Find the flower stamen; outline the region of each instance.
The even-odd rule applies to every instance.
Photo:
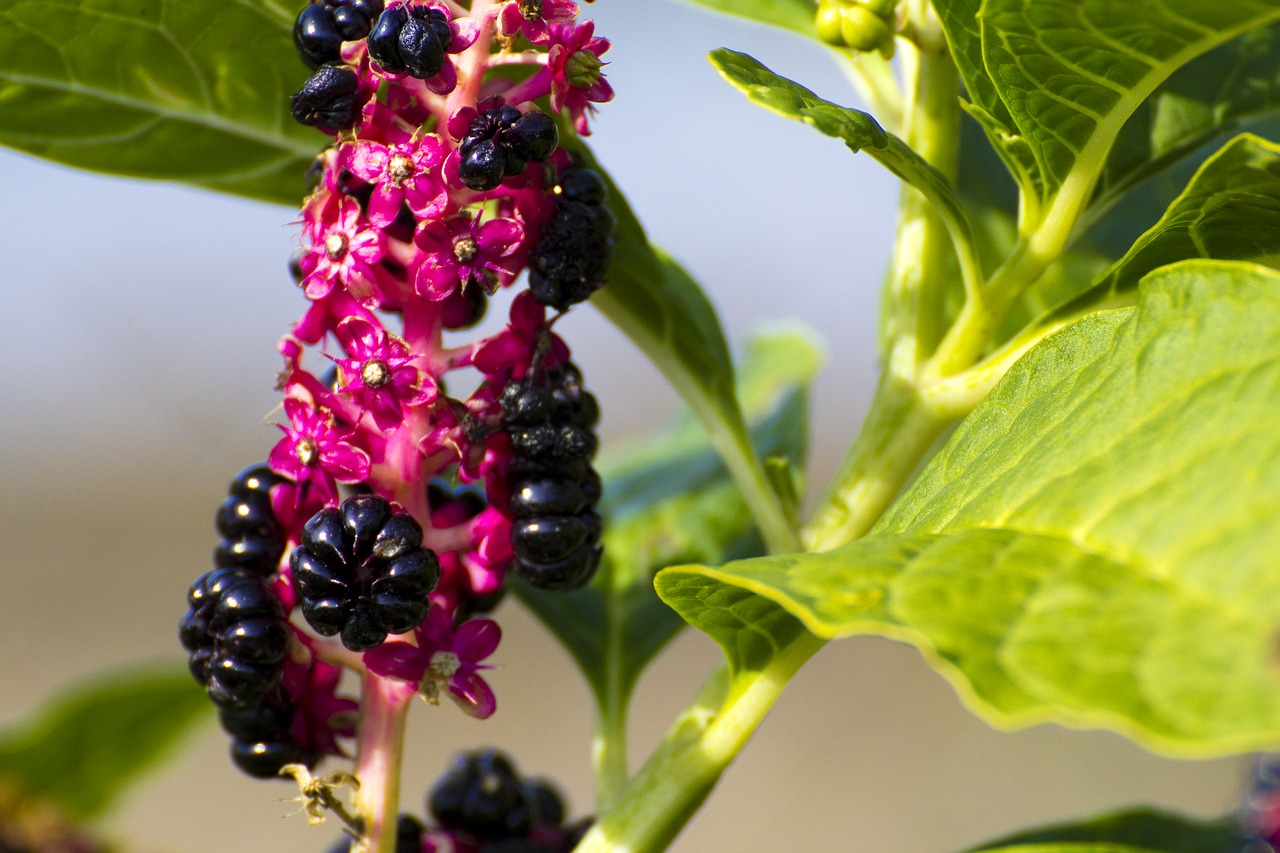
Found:
[[[314,466],[318,460],[319,454],[318,448],[316,442],[307,436],[298,440],[295,446],[295,455],[301,465],[308,467]]]
[[[392,183],[397,186],[400,185],[414,175],[414,168],[412,160],[408,157],[402,154],[396,154],[388,161],[386,172]]]
[[[330,261],[337,261],[341,259],[346,255],[348,247],[348,240],[345,234],[334,232],[329,235],[325,240],[324,246],[326,255]]]
[[[379,388],[387,384],[391,379],[391,372],[386,362],[375,358],[370,358],[361,366],[361,378],[365,386],[371,388]]]
[[[454,242],[453,252],[456,260],[461,263],[469,263],[474,260],[479,251],[479,246],[475,239],[469,236],[462,236]]]

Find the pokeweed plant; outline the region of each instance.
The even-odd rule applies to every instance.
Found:
[[[840,106],[732,49],[712,52],[714,68],[752,101],[876,159],[904,184],[879,325],[880,377],[868,416],[839,468],[810,496],[803,474],[808,392],[822,355],[806,334],[790,329],[756,339],[735,366],[712,304],[680,265],[654,246],[585,140],[612,91],[605,72],[609,43],[571,0],[321,0],[296,9],[271,0],[217,4],[80,0],[51,17],[34,0],[0,0],[0,142],[60,162],[124,175],[168,179],[301,208],[301,238],[292,269],[309,307],[280,343],[281,436],[262,461],[236,475],[218,512],[214,567],[191,586],[180,632],[193,672],[218,710],[236,763],[253,777],[293,776],[310,815],[338,817],[349,831],[337,848],[364,851],[661,851],[693,815],[798,669],[830,639],[874,633],[914,644],[983,718],[1006,727],[1045,721],[1115,730],[1160,753],[1198,758],[1266,749],[1280,744],[1280,429],[1280,146],[1268,140],[1280,102],[1280,5],[1272,0],[698,0],[700,4],[804,35],[834,53],[870,112]],[[502,637],[489,612],[508,588],[543,621],[579,664],[597,702],[595,818],[571,822],[551,783],[524,778],[494,750],[463,754],[432,791],[427,821],[401,811],[399,784],[406,715],[418,695],[485,719],[498,703],[483,674]],[[694,416],[626,455],[595,457],[597,405],[555,324],[588,301],[653,360]],[[1142,810],[1029,832],[980,847],[989,851],[1234,851],[1280,844],[1277,781],[1263,774],[1247,821],[1203,822]],[[686,622],[714,637],[726,657],[644,765],[626,764],[627,706],[640,673]],[[105,707],[129,709],[129,691],[59,705],[49,723],[0,743],[0,760],[21,789],[87,818],[109,801],[112,787],[30,770],[41,745]],[[139,682],[154,753],[192,711],[162,682]],[[444,335],[472,328],[499,291],[515,289],[506,329],[459,345]],[[321,773],[320,760],[349,759],[349,769]],[[129,63],[104,65],[102,45]]]

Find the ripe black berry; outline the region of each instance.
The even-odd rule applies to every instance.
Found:
[[[323,4],[311,4],[303,8],[295,22],[293,33],[295,45],[301,58],[306,65],[314,70],[327,63],[341,62],[341,45],[344,38],[336,25],[332,10]]]
[[[231,736],[230,754],[235,764],[245,773],[258,778],[275,778],[286,764],[297,763],[313,766],[319,759],[319,755],[306,753],[291,737],[290,731],[294,713],[292,704],[283,689],[277,689],[260,703],[244,710],[222,710],[219,715],[222,728]]]
[[[522,789],[521,781],[509,759],[497,750],[487,749],[479,752],[462,754],[455,761],[454,766],[439,779],[431,791],[428,801],[430,812],[441,825],[449,828],[460,829],[483,838],[497,838],[525,835],[533,825],[529,804]]]
[[[419,79],[426,79],[439,73],[443,67],[452,36],[447,17],[438,9],[421,6],[407,7],[401,6],[381,12],[368,35],[368,54],[384,72],[396,74],[408,74]]]
[[[362,106],[358,98],[359,78],[355,70],[343,65],[326,64],[319,67],[306,82],[301,91],[290,98],[291,113],[299,123],[325,130],[335,132],[353,127],[360,118]]]
[[[600,480],[590,463],[598,442],[592,429],[599,412],[593,396],[581,388],[581,374],[570,363],[546,378],[545,385],[532,377],[507,383],[499,398],[514,456],[507,466],[510,485],[509,511],[514,518],[511,541],[515,556],[511,568],[531,585],[546,589],[569,589],[586,583],[597,569],[602,553],[598,543],[603,529],[594,507],[600,496]]]
[[[271,506],[270,489],[283,481],[264,464],[244,468],[230,484],[229,497],[219,508],[215,519],[217,528],[223,537],[214,551],[214,563],[219,568],[242,568],[264,575],[275,573],[285,545],[284,537]]]
[[[418,626],[427,615],[427,597],[439,581],[441,568],[434,552],[422,547],[422,528],[407,513],[393,512],[388,501],[374,495],[358,495],[346,500],[341,507],[321,510],[304,527],[301,543],[290,557],[305,620],[319,633],[328,637],[339,633],[344,646],[354,651],[363,651],[381,644],[388,634],[402,634]]]
[[[244,710],[258,703],[279,684],[284,661],[290,645],[290,637],[282,607],[261,576],[242,569],[216,569],[201,576],[192,586],[188,596],[189,609],[179,626],[180,640],[190,654],[189,667],[193,675],[204,685],[211,700],[222,709]]]
[[[496,188],[505,177],[512,177],[524,172],[529,162],[544,163],[558,147],[558,133],[554,120],[534,108],[524,114],[510,105],[499,105],[478,114],[459,143],[459,174],[464,184],[473,190],[484,191]]]
[[[539,302],[562,311],[584,300],[601,285],[613,251],[615,219],[604,203],[607,195],[606,185],[599,176],[587,169],[577,168],[564,171],[555,189],[558,200],[555,212],[544,225],[538,242],[530,254],[530,290]]]

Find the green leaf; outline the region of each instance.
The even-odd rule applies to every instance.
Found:
[[[652,576],[660,568],[682,561],[717,562],[762,552],[750,513],[699,423],[686,417],[667,433],[642,442],[608,449],[598,466],[606,485],[600,511],[607,521],[604,534],[605,562],[593,586],[571,592],[546,593],[520,586],[520,598],[555,632],[577,661],[599,698],[605,698],[611,677],[628,693],[649,661],[685,624],[653,594]],[[754,423],[753,434],[763,452],[788,459],[797,470],[803,467],[807,442],[808,389],[821,365],[822,353],[812,332],[797,325],[770,327],[750,339],[740,366],[739,394]]]
[[[1280,24],[1248,32],[1194,60],[1170,77],[1130,118],[1119,135],[1103,171],[1091,207],[1105,210],[1132,187],[1189,156],[1221,136],[1238,130],[1242,124],[1280,112]]]
[[[952,237],[960,262],[961,276],[967,286],[975,290],[981,285],[982,277],[965,211],[945,178],[896,136],[887,132],[867,113],[826,101],[799,84],[776,74],[748,55],[723,48],[712,52],[709,57],[714,67],[753,102],[788,118],[802,121],[824,134],[842,140],[854,152],[866,152],[897,176],[918,190],[934,205]]]
[[[1114,728],[1166,752],[1207,755],[1273,746],[1280,738],[1280,667],[1275,653],[1280,614],[1280,570],[1272,556],[1280,549],[1280,400],[1280,272],[1245,263],[1191,261],[1163,268],[1144,279],[1137,307],[1092,315],[1041,343],[1015,366],[867,537],[830,553],[759,558],[712,569],[697,566],[668,569],[658,576],[659,591],[702,585],[711,596],[727,585],[772,599],[822,638],[876,632],[917,644],[983,716],[1005,726],[1055,719],[1065,724]]]
[[[292,121],[287,100],[308,76],[290,40],[293,11],[281,3],[238,0],[213,4],[160,0],[76,0],[52,5],[42,0],[0,0],[0,144],[38,156],[86,169],[135,177],[176,180],[220,191],[296,206],[306,191],[304,174],[327,138]]]
[[[104,812],[125,790],[170,753],[194,723],[208,715],[211,708],[204,693],[184,669],[151,668],[121,670],[90,684],[78,685],[52,698],[35,714],[0,735],[0,785],[11,786],[21,795],[54,802],[73,818],[92,818]]]
[[[759,23],[783,28],[811,38],[817,38],[815,23],[816,10],[812,0],[685,0],[692,4]]]
[[[651,244],[625,198],[581,140],[566,134],[561,142],[581,162],[604,176],[609,188],[609,205],[616,219],[614,255],[607,274],[608,284],[593,295],[590,302],[628,337],[666,377],[706,429],[711,440],[747,501],[767,543],[777,551],[793,545],[797,537],[768,481],[749,434],[746,421],[734,391],[734,374],[731,357],[716,311],[700,287],[675,261]]]
[[[1238,822],[1232,817],[1209,821],[1194,820],[1181,815],[1144,808],[1118,812],[1078,823],[1067,823],[1019,833],[974,848],[972,853],[1013,849],[1023,850],[1034,845],[1048,845],[1046,849],[1090,853],[1097,850],[1096,844],[1120,845],[1121,849],[1148,851],[1155,853],[1240,853],[1243,841],[1238,832]]]
[[[1126,121],[1169,76],[1193,59],[1244,32],[1280,19],[1280,9],[1267,0],[1241,0],[1226,4],[1211,0],[1137,0],[1122,4],[1099,0],[1065,3],[1054,0],[985,0],[978,9],[977,0],[948,0],[937,5],[972,102],[970,112],[979,119],[1033,205],[1027,210],[1030,227],[1049,217],[1056,239],[1063,239],[1093,192],[1107,155]]]
[[[1135,291],[1141,278],[1161,266],[1188,259],[1246,260],[1274,267],[1280,265],[1280,146],[1258,137],[1245,134],[1233,140],[1204,162],[1181,195],[1175,199],[1158,223],[1138,239],[1128,252],[1101,275],[1085,293],[1051,313],[1046,322],[1053,323],[1109,303],[1117,303]]]

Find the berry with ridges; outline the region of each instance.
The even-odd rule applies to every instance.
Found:
[[[340,634],[344,646],[358,652],[378,646],[390,634],[400,634],[412,630],[424,620],[428,607],[427,596],[440,580],[440,566],[434,552],[421,547],[422,531],[418,523],[405,513],[394,512],[387,501],[374,495],[358,495],[346,500],[341,507],[321,510],[304,527],[302,541],[290,557],[304,618],[320,635]]]
[[[306,82],[301,91],[290,98],[290,107],[293,117],[301,124],[335,132],[351,128],[359,121],[362,105],[357,96],[359,91],[359,77],[353,69],[340,65],[327,64],[319,67]]]
[[[548,116],[535,109],[523,114],[512,105],[499,105],[478,113],[457,147],[460,158],[459,175],[466,186],[477,191],[486,191],[496,188],[504,178],[518,175],[524,172],[529,162],[541,163],[549,159],[558,146],[558,134],[554,121]]]
[[[456,759],[453,767],[437,781],[429,797],[428,805],[432,815],[444,826],[463,830],[483,838],[490,838],[525,834],[531,826],[530,811],[515,770],[508,758],[497,750],[487,749],[479,752],[463,754]]]
[[[241,569],[216,569],[201,576],[193,585],[188,596],[189,610],[180,623],[179,636],[184,646],[191,654],[189,664],[193,676],[204,685],[211,700],[221,708],[244,709],[257,703],[279,684],[284,661],[291,643],[282,607],[260,576]]]
[[[369,33],[367,42],[369,55],[380,69],[390,74],[408,74],[419,79],[426,79],[439,73],[443,67],[452,36],[447,17],[438,9],[423,6],[407,7],[402,5],[381,12]]]

